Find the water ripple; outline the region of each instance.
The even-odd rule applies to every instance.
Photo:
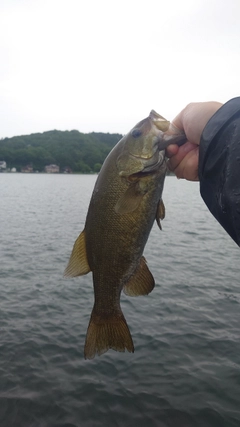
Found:
[[[239,279],[240,275],[239,250],[208,212],[200,197],[195,183],[183,183],[171,177],[167,179],[164,194],[166,213],[161,233],[155,224],[144,254],[156,281],[155,290],[148,297],[130,298],[123,295],[121,304],[132,334],[135,346],[135,354],[110,352],[91,361],[84,361],[83,354],[85,336],[93,303],[92,275],[66,281],[62,276],[74,240],[82,229],[95,176],[61,176],[0,174],[0,186],[4,189],[1,201],[0,221],[3,226],[0,237],[1,270],[0,275],[1,308],[0,317],[0,427],[101,427],[105,425],[121,427],[240,427],[239,397],[240,389],[240,342],[239,338],[240,302]]]

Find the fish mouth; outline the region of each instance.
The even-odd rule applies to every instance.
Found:
[[[150,173],[155,171],[159,169],[160,166],[164,163],[165,157],[165,150],[160,150],[162,151],[158,151],[151,157],[146,157],[134,155],[132,154],[131,156],[138,159],[141,159],[143,164],[143,169],[140,171],[139,172],[143,174],[146,173]],[[145,166],[144,164],[145,162]]]

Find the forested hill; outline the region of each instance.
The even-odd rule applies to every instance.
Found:
[[[67,169],[73,172],[80,172],[85,173],[94,172],[98,172],[103,162],[107,155],[113,147],[123,136],[119,134],[99,133],[94,132],[86,134],[80,132],[76,130],[68,131],[60,131],[55,130],[47,132],[2,139],[0,142],[0,161],[5,161],[7,164],[7,168],[15,168],[19,171],[28,165],[32,167],[34,171],[43,171],[45,166],[51,164],[55,164],[59,166],[61,171]]]

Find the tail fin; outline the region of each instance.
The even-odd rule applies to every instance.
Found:
[[[100,357],[100,355],[106,352],[110,349],[113,349],[117,351],[124,352],[126,348],[130,352],[134,352],[134,347],[131,335],[127,324],[122,312],[118,312],[110,315],[101,316],[95,313],[94,308],[93,309],[91,317],[88,328],[87,333],[84,351],[84,355],[85,359],[93,359],[97,353]]]

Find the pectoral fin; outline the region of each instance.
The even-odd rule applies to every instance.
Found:
[[[163,220],[165,217],[165,207],[163,202],[162,199],[161,199],[158,204],[157,208],[156,217],[156,221],[161,231],[162,229],[161,225],[160,220]]]
[[[85,232],[83,229],[83,231],[79,236],[75,242],[69,261],[69,262],[64,272],[64,277],[74,277],[84,275],[91,271],[88,263],[86,251],[85,236]]]
[[[129,186],[129,187],[124,194],[120,197],[115,206],[115,212],[121,214],[132,212],[136,209],[137,209],[140,204],[143,197],[147,190],[146,191],[140,186],[138,181]]]
[[[135,273],[128,282],[124,285],[123,290],[126,295],[131,296],[147,295],[148,294],[152,291],[155,285],[155,282],[153,277],[149,269],[148,269],[146,261],[144,257],[141,257],[139,266],[136,271]]]

